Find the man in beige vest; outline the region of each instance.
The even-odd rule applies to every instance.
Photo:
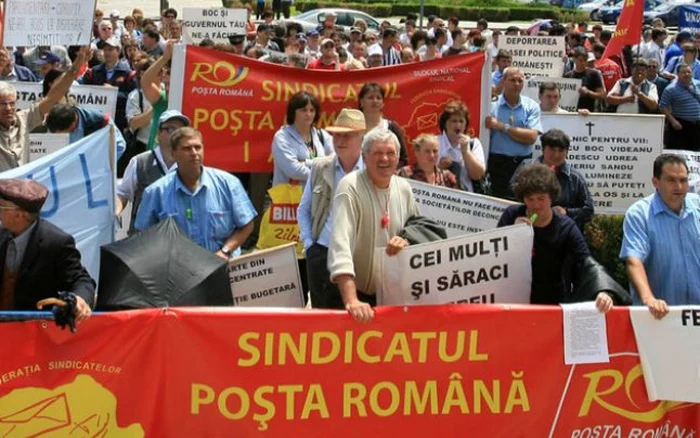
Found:
[[[332,231],[333,217],[331,203],[335,190],[341,180],[347,173],[364,168],[361,152],[362,141],[366,128],[364,114],[359,110],[346,108],[340,112],[334,124],[325,128],[333,137],[335,154],[318,158],[313,161],[310,174],[298,210],[298,220],[300,228],[300,238],[304,246],[307,261],[306,265],[311,296],[311,303],[313,308],[345,309],[336,284],[330,282],[330,276],[327,267],[327,254]]]
[[[362,153],[365,169],[347,175],[338,185],[333,202],[333,224],[328,255],[328,267],[332,281],[337,284],[347,311],[358,321],[369,322],[375,316],[371,305],[376,305],[376,293],[380,280],[374,273],[375,248],[385,248],[389,257],[396,254],[409,243],[398,235],[410,217],[418,215],[418,211],[411,187],[407,181],[394,175],[398,161],[400,144],[396,135],[387,129],[376,128],[366,133],[362,146]]]

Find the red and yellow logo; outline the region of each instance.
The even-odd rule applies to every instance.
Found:
[[[229,87],[237,85],[247,77],[249,69],[246,67],[237,67],[225,61],[220,61],[214,64],[203,62],[198,62],[194,63],[192,74],[190,78],[190,82],[195,82],[199,79],[211,85],[223,87]]]

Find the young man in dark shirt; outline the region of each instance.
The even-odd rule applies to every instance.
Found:
[[[601,72],[595,69],[587,67],[588,53],[582,48],[577,48],[574,52],[574,69],[566,73],[563,77],[568,78],[582,79],[582,84],[578,91],[579,97],[577,109],[586,109],[592,112],[596,110],[596,100],[604,99],[606,94]]]

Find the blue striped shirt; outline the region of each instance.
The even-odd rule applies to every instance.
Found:
[[[674,74],[672,75],[677,75],[679,67],[685,63],[683,55],[674,58],[669,62],[667,66],[664,70],[664,72]],[[700,80],[700,63],[697,59],[693,61],[692,68],[692,75],[693,79]]]
[[[690,193],[686,195],[684,207],[679,216],[668,208],[659,195],[657,192],[633,204],[625,214],[624,227],[624,235],[620,258],[635,257],[643,262],[652,292],[657,299],[663,299],[670,305],[700,304],[700,196]],[[641,303],[639,296],[631,286],[631,291],[636,305]]]
[[[700,120],[700,92],[698,89],[700,86],[700,81],[693,79],[691,87],[685,87],[676,80],[666,87],[660,99],[660,109],[668,108],[673,116],[682,120],[694,122]]]
[[[199,245],[213,252],[218,251],[235,230],[243,227],[255,218],[257,214],[248,196],[237,177],[217,169],[203,166],[198,187],[192,193],[180,180],[177,169],[172,170],[145,190],[135,221],[135,229],[144,230],[164,219],[172,216],[182,231]],[[240,254],[240,247],[231,254],[235,256]]]
[[[540,117],[540,109],[539,104],[527,96],[521,95],[518,104],[514,106],[509,105],[506,101],[502,93],[496,102],[492,104],[491,116],[496,117],[497,120],[515,127],[534,129],[541,133],[542,129]],[[490,130],[490,153],[511,156],[526,156],[532,154],[534,143],[529,145],[518,142],[513,139],[505,131]]]

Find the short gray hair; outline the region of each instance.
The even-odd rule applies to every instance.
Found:
[[[16,97],[17,94],[16,89],[13,85],[6,81],[0,81],[0,96],[12,96]]]
[[[371,148],[375,142],[382,142],[391,141],[394,143],[397,155],[400,153],[400,144],[397,136],[391,131],[387,129],[383,128],[374,128],[367,133],[364,137],[362,145],[362,154],[368,154]]]

